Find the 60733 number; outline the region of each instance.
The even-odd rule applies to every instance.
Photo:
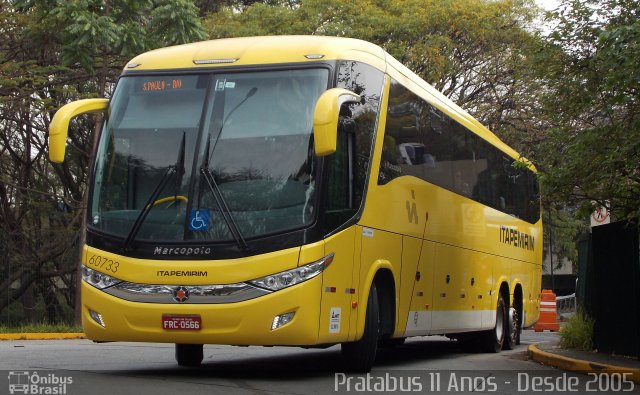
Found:
[[[95,267],[114,273],[118,271],[119,266],[119,262],[113,260],[108,258],[97,255],[92,255],[88,260],[88,264]]]

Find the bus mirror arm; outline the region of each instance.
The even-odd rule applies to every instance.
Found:
[[[66,147],[66,141],[68,134],[69,122],[75,117],[87,113],[94,113],[104,111],[108,107],[109,99],[85,99],[72,102],[65,105],[58,110],[52,120],[49,129],[49,138],[48,142],[49,150],[49,159],[55,163],[62,163],[64,159]]]
[[[324,92],[317,101],[315,106],[313,122],[314,142],[315,152],[317,156],[326,156],[335,152],[337,144],[337,131],[339,115],[342,104],[347,103],[359,103],[361,100],[360,96],[348,90],[339,88],[333,88]]]

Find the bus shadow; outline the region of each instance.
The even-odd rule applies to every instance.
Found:
[[[348,370],[341,362],[339,346],[334,346],[328,349],[321,350],[313,349],[273,355],[252,356],[225,360],[224,356],[216,355],[214,350],[208,350],[205,345],[205,359],[201,366],[195,368],[179,367],[170,367],[121,371],[110,371],[109,374],[148,377],[176,378],[239,379],[255,379],[267,381],[281,381],[332,376],[336,373],[341,373]],[[404,344],[391,348],[379,348],[376,359],[374,370],[392,370],[419,362],[450,358],[454,355],[463,354],[456,341],[447,340],[411,340]]]
[[[430,361],[449,358],[453,355],[464,354],[456,341],[445,339],[441,340],[423,339],[418,338],[407,341],[405,344],[391,348],[379,348],[376,360],[376,367],[381,368],[393,369],[394,366],[404,366],[415,362]]]

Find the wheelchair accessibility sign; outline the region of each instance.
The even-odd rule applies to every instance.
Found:
[[[208,231],[209,227],[210,211],[207,209],[201,209],[197,210],[193,208],[190,213],[189,222],[189,230],[194,231]]]

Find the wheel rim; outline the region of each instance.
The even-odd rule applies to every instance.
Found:
[[[516,309],[512,308],[510,310],[510,317],[509,324],[510,336],[513,343],[515,344],[516,340],[517,340],[518,328],[518,314]]]

